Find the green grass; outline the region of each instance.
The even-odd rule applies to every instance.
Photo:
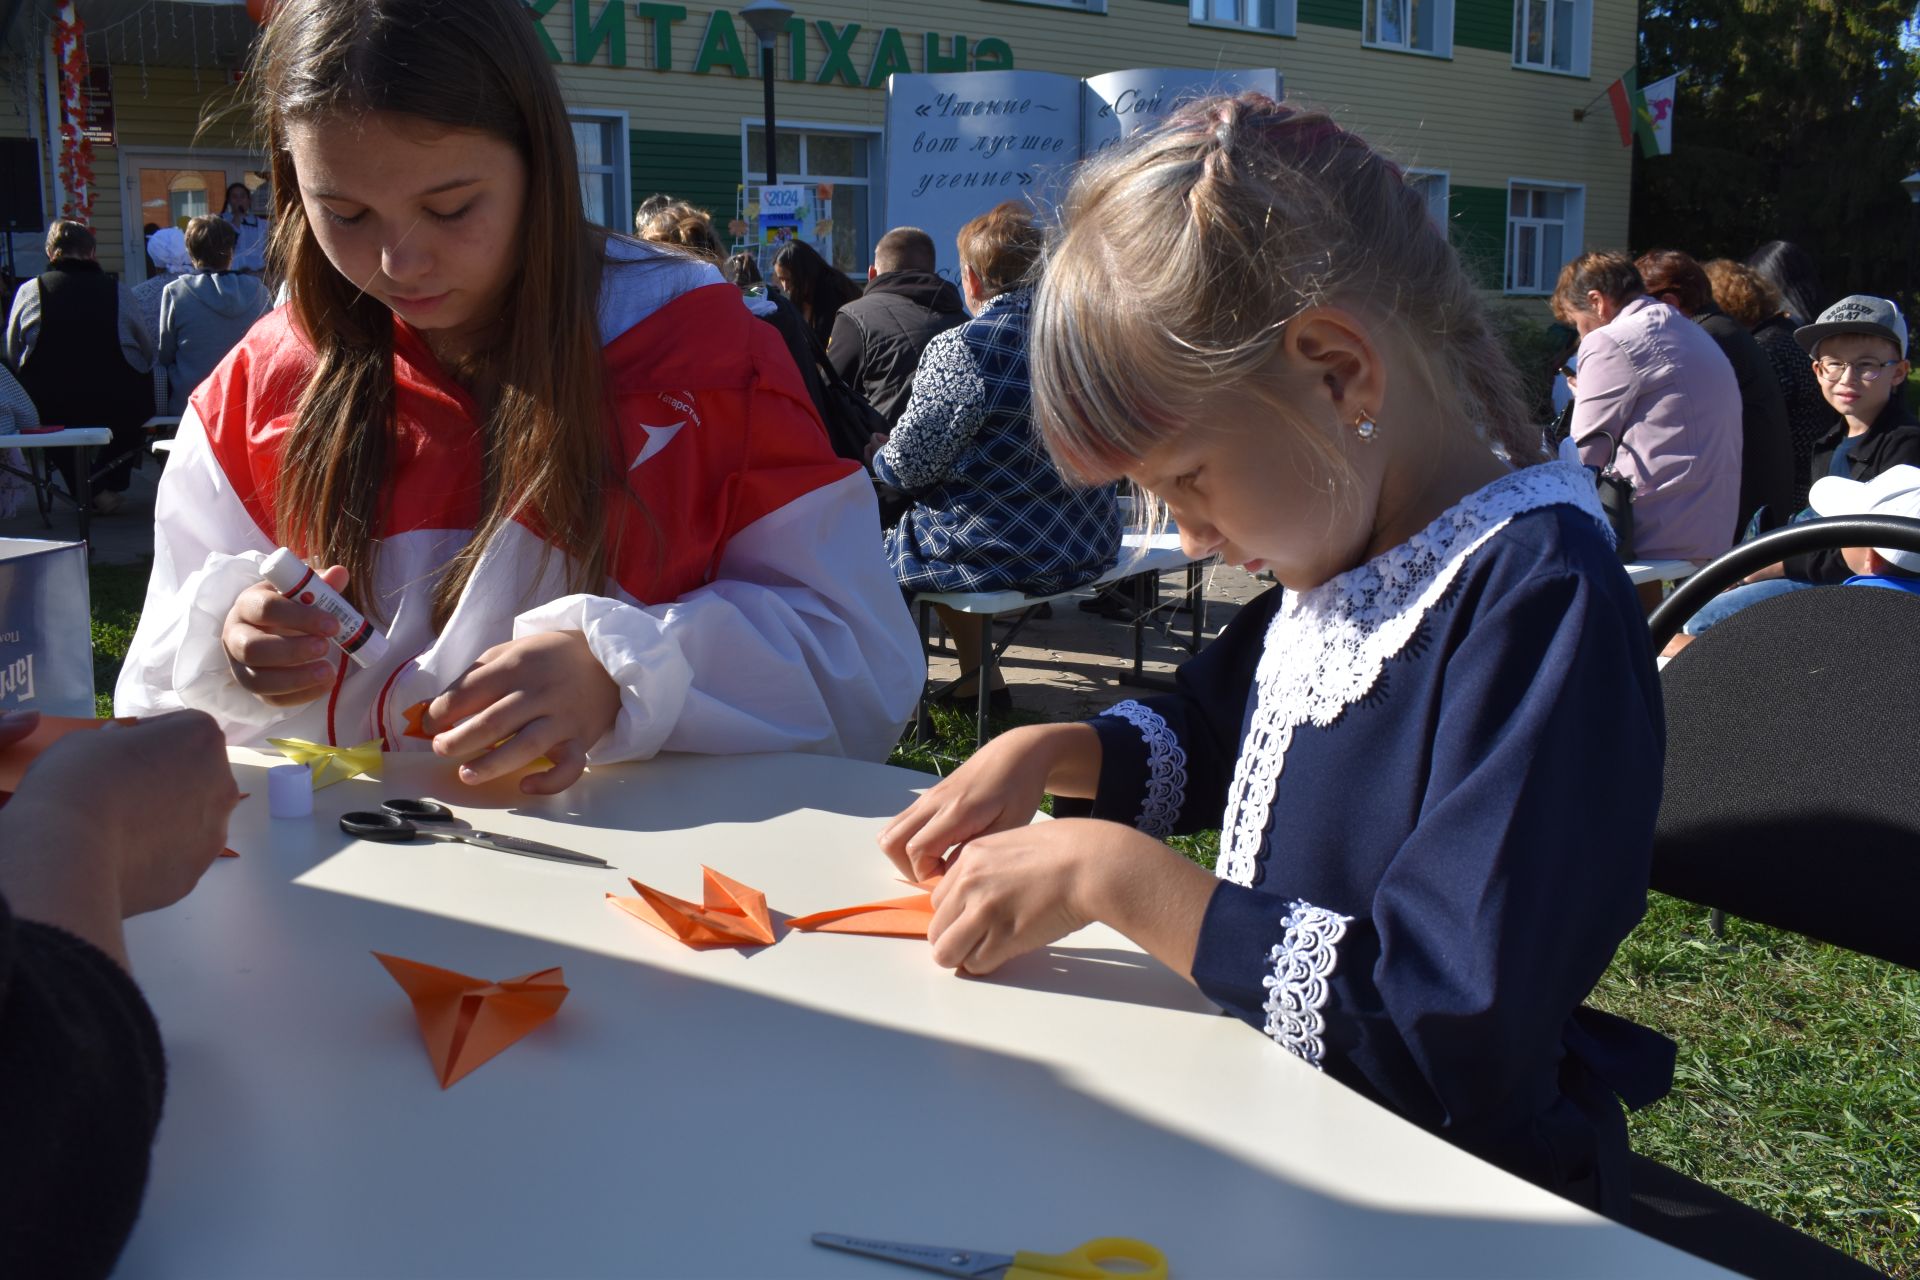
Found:
[[[1662,1030],[1681,1045],[1674,1092],[1629,1120],[1634,1146],[1640,1150],[1897,1277],[1920,1277],[1920,974],[1747,922],[1729,919],[1723,939],[1710,936],[1705,910],[1656,895],[1641,926],[1626,941],[1592,999],[1597,1006]]]
[[[1737,920],[1729,921],[1724,940],[1708,935],[1705,911],[1656,895],[1646,920],[1630,935],[1593,996],[1594,1004],[1670,1034],[1681,1045],[1675,1088],[1668,1098],[1629,1118],[1634,1145],[1640,1150],[1903,1280],[1920,1280],[1920,974]],[[91,572],[98,713],[110,714],[111,690],[139,615],[149,565],[97,566]],[[972,712],[936,706],[930,744],[902,743],[889,763],[944,776],[973,752]],[[1217,831],[1173,840],[1182,853],[1210,869],[1217,853]],[[994,721],[995,731],[1041,718],[1018,712]]]
[[[1729,921],[1723,940],[1709,935],[1705,910],[1656,895],[1644,922],[1628,937],[1594,995],[1593,1004],[1669,1034],[1681,1046],[1674,1090],[1665,1100],[1629,1117],[1632,1141],[1639,1150],[1902,1280],[1920,1280],[1920,974],[1741,921]],[[903,744],[890,763],[931,773],[948,774],[973,751],[972,715],[935,708],[935,741],[924,747]],[[1171,841],[1182,853],[1210,869],[1217,854],[1217,831]],[[1039,718],[1017,714],[994,722],[996,730]]]
[[[112,716],[112,691],[139,618],[152,565],[150,559],[135,564],[91,566],[89,573],[92,615],[96,716]]]

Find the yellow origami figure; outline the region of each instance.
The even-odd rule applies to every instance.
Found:
[[[269,744],[276,748],[291,762],[310,765],[315,790],[363,774],[378,778],[383,756],[380,742],[377,738],[352,747],[339,747],[296,739],[268,739]]]

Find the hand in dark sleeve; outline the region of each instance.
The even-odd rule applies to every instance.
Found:
[[[148,1174],[149,1154],[161,1111],[166,1069],[154,1017],[130,977],[105,953],[58,928],[16,919],[0,897],[0,1134],[0,1274],[11,1276],[108,1276],[135,1222]]]

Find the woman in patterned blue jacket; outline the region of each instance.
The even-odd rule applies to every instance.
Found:
[[[1658,1035],[1582,1004],[1644,908],[1664,749],[1662,705],[1645,626],[1587,476],[1575,465],[1543,461],[1512,371],[1470,278],[1400,171],[1327,118],[1252,95],[1201,102],[1089,165],[1077,181],[1034,302],[1034,395],[1041,427],[1062,466],[1090,481],[1124,473],[1168,504],[1188,552],[1272,569],[1279,582],[1182,671],[1174,693],[1119,705],[1088,723],[1021,727],[998,737],[881,832],[882,847],[916,879],[944,868],[929,936],[936,963],[978,974],[1096,920],[1116,928],[1298,1059],[1499,1166],[1617,1218],[1628,1209],[1626,1129],[1619,1102],[1650,1102],[1669,1085],[1673,1047]],[[1165,846],[1162,835],[1220,827],[1217,878]],[[1080,799],[1083,818],[1028,825],[1043,792]]]
[[[1028,364],[1028,334],[1033,295],[1025,283],[1044,241],[1027,205],[1011,200],[967,223],[957,235],[964,299],[974,319],[931,339],[921,356],[907,408],[872,464],[877,478],[910,493],[914,503],[885,535],[887,556],[905,593],[1017,591],[1033,595],[1062,593],[1096,578],[1116,563],[1121,537],[1114,484],[1085,488],[1062,478],[1035,429]],[[980,663],[974,628],[941,609],[964,673]]]

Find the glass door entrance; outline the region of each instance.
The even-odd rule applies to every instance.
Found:
[[[184,230],[193,217],[221,214],[225,210],[227,189],[236,183],[248,187],[253,212],[264,217],[271,206],[269,176],[258,157],[250,153],[193,152],[123,155],[123,190],[131,208],[124,222],[126,270],[123,277],[129,284],[147,278],[149,266],[144,250],[145,237],[157,228],[172,227]]]

